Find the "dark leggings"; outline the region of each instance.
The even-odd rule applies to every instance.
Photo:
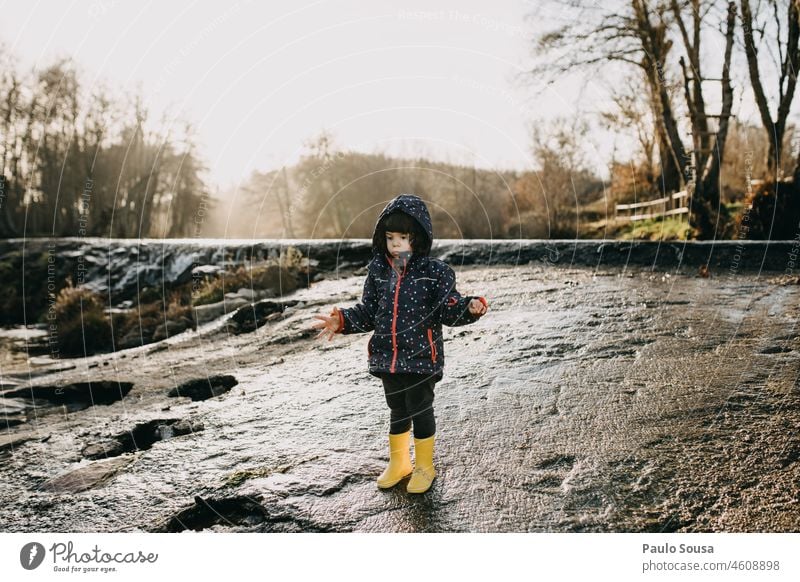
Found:
[[[433,409],[435,378],[424,374],[404,373],[382,374],[383,383],[387,403],[390,409],[390,434],[398,434],[406,432],[411,429],[413,420],[414,437],[420,439],[427,438],[435,434],[435,421]]]

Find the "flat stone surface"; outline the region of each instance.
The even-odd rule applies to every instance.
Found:
[[[76,370],[57,372],[59,382],[118,380],[134,382],[132,396],[114,404],[31,421],[42,439],[24,441],[0,467],[0,518],[7,531],[148,531],[180,529],[180,516],[191,516],[189,527],[217,531],[521,532],[536,531],[800,531],[800,347],[797,324],[800,313],[800,287],[787,275],[711,269],[711,278],[696,277],[695,272],[626,267],[583,268],[529,264],[515,266],[456,267],[460,292],[486,296],[491,310],[475,325],[445,329],[446,370],[436,389],[436,481],[424,496],[409,496],[400,485],[384,492],[374,483],[387,461],[388,412],[379,380],[367,373],[367,333],[317,341],[307,330],[315,313],[329,313],[331,305],[350,306],[360,296],[363,277],[328,278],[282,299],[302,302],[287,317],[270,320],[252,332],[234,336],[220,327],[165,340],[162,344],[76,361]],[[164,440],[131,455],[137,462],[72,473],[84,465],[79,452],[88,445],[128,429],[169,409],[170,417],[201,420],[205,430]],[[230,373],[239,383],[218,398],[195,402],[167,397],[169,390],[187,380]],[[53,477],[74,483],[95,482],[89,489],[57,496],[36,488]],[[26,369],[10,367],[5,372],[21,378]],[[216,507],[231,518],[215,516]],[[53,376],[36,380],[51,385]]]
[[[41,484],[39,489],[46,492],[55,494],[62,493],[78,493],[95,487],[107,480],[132,461],[131,457],[118,457],[112,459],[96,461],[49,480]]]

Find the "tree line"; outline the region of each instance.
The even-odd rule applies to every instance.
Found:
[[[209,191],[203,176],[204,168],[195,151],[190,125],[165,129],[165,123],[154,130],[140,96],[127,99],[116,97],[102,85],[94,86],[82,79],[69,60],[61,59],[37,71],[21,72],[14,56],[0,45],[0,237],[45,236],[158,237],[184,236],[192,230],[194,216]]]
[[[800,153],[795,153],[790,176],[783,175],[784,160],[789,154],[786,145],[787,122],[796,87],[800,52],[800,9],[796,0],[761,0],[754,5],[748,0],[620,0],[600,4],[591,0],[552,1],[562,23],[536,38],[535,48],[543,59],[531,72],[538,83],[548,76],[611,64],[630,75],[632,84],[643,84],[640,100],[646,103],[655,138],[652,153],[658,158],[658,169],[652,183],[664,194],[688,187],[693,195],[690,219],[700,238],[714,238],[730,217],[720,200],[722,167],[724,163],[737,92],[741,95],[744,88],[734,86],[734,64],[740,68],[750,85],[762,126],[762,139],[767,145],[762,176],[774,182],[789,178],[800,184]],[[641,119],[640,112],[629,111],[632,124]]]
[[[696,239],[728,238],[737,216],[730,215],[731,202],[760,205],[753,214],[786,222],[783,230],[764,224],[763,232],[791,236],[800,207],[800,151],[791,151],[796,132],[789,120],[800,61],[800,14],[795,0],[618,0],[599,4],[591,0],[547,0],[558,8],[561,24],[532,39],[542,62],[527,73],[538,85],[566,73],[609,65],[614,67],[613,109],[601,113],[598,120],[609,130],[634,137],[639,147],[634,159],[586,159],[591,130],[583,117],[559,118],[531,127],[531,168],[499,171],[420,158],[408,159],[343,150],[324,132],[309,142],[305,154],[294,165],[255,172],[220,197],[211,197],[203,163],[196,153],[190,125],[153,124],[139,97],[120,99],[81,80],[68,61],[59,61],[40,71],[21,74],[7,50],[0,53],[0,236],[30,236],[347,238],[371,236],[375,218],[387,200],[401,192],[414,192],[428,201],[439,238],[580,238],[584,222],[613,214],[613,203],[660,197],[684,189],[691,194],[690,222]],[[746,94],[758,113],[758,127],[736,118]],[[606,165],[611,180],[600,178],[599,165]],[[765,185],[752,189],[749,181],[764,178]]]

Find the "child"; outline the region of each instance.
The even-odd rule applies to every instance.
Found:
[[[330,316],[316,315],[312,328],[321,330],[318,337],[374,331],[368,343],[369,373],[382,379],[387,403],[390,409],[389,465],[377,479],[378,488],[390,488],[409,474],[413,474],[407,486],[408,493],[425,493],[435,477],[433,458],[435,423],[433,411],[434,385],[443,377],[444,359],[442,325],[459,326],[477,321],[487,310],[488,304],[483,297],[463,297],[456,291],[454,270],[443,262],[428,256],[433,239],[431,217],[422,199],[415,195],[401,194],[389,202],[379,216],[373,235],[373,257],[368,265],[361,303],[346,309],[333,308]],[[414,433],[415,465],[412,469],[409,447],[412,424]]]

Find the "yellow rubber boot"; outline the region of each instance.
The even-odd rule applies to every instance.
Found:
[[[434,440],[435,434],[430,437],[422,439],[414,438],[415,448],[415,464],[411,478],[407,486],[407,492],[412,493],[424,493],[429,489],[436,475],[433,463]]]
[[[411,473],[413,468],[411,463],[409,447],[411,430],[400,434],[389,434],[390,459],[387,467],[377,479],[377,484],[379,488],[388,488],[397,484],[398,482]]]

